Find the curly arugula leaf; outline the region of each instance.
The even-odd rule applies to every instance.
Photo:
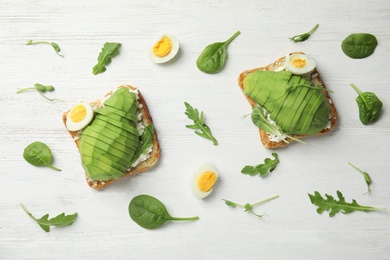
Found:
[[[259,174],[260,177],[262,177],[273,171],[275,169],[279,162],[278,154],[276,153],[272,153],[272,155],[274,158],[275,159],[267,158],[265,159],[263,164],[261,164],[254,166],[245,166],[241,171],[241,173],[246,174],[252,176]]]
[[[345,201],[344,197],[340,191],[337,191],[338,200],[333,198],[331,195],[325,194],[325,198],[321,196],[320,192],[315,191],[314,195],[308,193],[311,203],[318,206],[317,211],[318,214],[322,214],[325,211],[330,211],[328,216],[333,217],[337,213],[341,212],[345,214],[350,213],[356,211],[361,211],[368,212],[373,211],[386,210],[383,208],[377,208],[369,206],[363,206],[358,204],[356,200],[353,199],[351,203]]]
[[[93,68],[93,74],[96,75],[105,71],[106,71],[106,66],[111,63],[112,58],[116,56],[119,52],[121,45],[120,43],[110,42],[106,42],[103,47],[102,50],[97,58],[98,62]]]
[[[188,117],[190,119],[194,121],[194,125],[186,125],[187,128],[191,129],[196,130],[195,133],[200,136],[210,140],[215,144],[213,145],[218,145],[218,144],[217,140],[212,136],[210,128],[205,124],[205,119],[203,111],[202,111],[199,116],[199,113],[197,109],[192,107],[189,103],[185,102],[184,103],[186,107],[186,111],[185,113]]]
[[[75,213],[71,215],[65,215],[65,213],[61,213],[61,214],[53,218],[49,219],[49,214],[46,214],[39,219],[35,218],[27,209],[21,202],[20,205],[25,212],[35,221],[36,221],[39,226],[46,232],[50,232],[50,226],[54,226],[59,227],[71,225],[75,222],[76,219],[78,214],[76,213]]]

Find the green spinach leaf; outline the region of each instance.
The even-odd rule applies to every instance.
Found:
[[[223,199],[223,200],[227,206],[234,207],[239,207],[244,208],[245,213],[246,212],[249,212],[254,215],[260,218],[264,216],[264,214],[260,215],[253,212],[253,208],[257,206],[265,203],[271,200],[275,199],[279,197],[280,196],[276,195],[261,201],[251,204],[248,203],[244,204],[240,204],[227,200]]]
[[[365,181],[367,185],[368,190],[367,193],[370,193],[371,191],[370,184],[371,186],[372,181],[370,175],[366,172],[362,170],[353,164],[349,162],[347,163],[363,175]]]
[[[355,34],[351,34],[343,40],[341,46],[342,50],[348,57],[356,59],[360,59],[365,58],[373,54],[378,44],[378,42],[375,36],[371,34],[365,33],[353,33]]]
[[[182,218],[172,217],[168,212],[165,206],[162,202],[155,198],[149,195],[138,195],[131,200],[128,208],[129,214],[132,220],[142,227],[146,229],[154,229],[160,227],[169,221],[188,221],[197,220],[200,218],[196,216],[197,217]]]
[[[376,208],[369,206],[364,206],[360,205],[354,200],[350,203],[345,201],[343,194],[339,191],[337,191],[337,196],[339,200],[333,198],[331,195],[325,194],[325,198],[321,196],[320,192],[315,191],[314,195],[308,193],[311,203],[318,206],[317,211],[318,214],[322,214],[325,211],[330,211],[328,216],[333,217],[337,213],[341,212],[345,214],[350,213],[356,211],[361,211],[368,212],[373,211],[386,210],[383,208]]]
[[[241,33],[238,30],[234,35],[230,37],[227,41],[223,42],[216,42],[207,46],[206,47],[197,59],[196,64],[199,70],[206,73],[216,73],[222,70],[225,64],[227,57],[227,48],[230,43]]]
[[[241,171],[241,173],[246,174],[252,176],[259,174],[260,178],[261,177],[268,175],[268,173],[273,171],[277,166],[279,162],[278,154],[276,153],[272,153],[272,155],[274,158],[275,159],[267,158],[265,159],[263,164],[261,164],[254,166],[245,166]]]
[[[197,109],[192,107],[189,103],[185,102],[184,103],[186,107],[186,111],[185,113],[188,117],[190,119],[194,121],[194,125],[186,125],[187,128],[195,130],[199,130],[200,131],[195,131],[196,134],[212,141],[214,145],[218,145],[217,141],[214,137],[211,132],[211,130],[208,125],[205,124],[205,117],[203,112],[199,113]]]
[[[354,84],[350,84],[358,94],[358,96],[356,99],[357,104],[359,108],[359,117],[361,122],[365,125],[371,124],[376,122],[379,119],[383,105],[381,101],[374,93],[370,92],[361,92]]]
[[[61,53],[61,49],[59,45],[58,44],[54,42],[42,41],[36,41],[34,42],[33,40],[29,40],[26,44],[27,45],[44,44],[46,44],[52,46],[52,47],[59,56],[64,57]]]
[[[296,35],[290,38],[292,41],[297,42],[302,42],[308,39],[309,39],[309,38],[316,29],[318,28],[319,24],[317,23],[311,30],[307,32],[302,34]]]
[[[55,89],[54,87],[50,85],[46,85],[46,86],[39,83],[35,83],[37,84],[34,84],[34,87],[30,87],[21,89],[16,92],[18,94],[26,91],[33,90],[38,91],[39,94],[46,99],[50,101],[56,100],[53,98],[49,98],[42,94],[48,91],[54,91]]]
[[[93,74],[96,75],[105,71],[106,71],[106,66],[111,63],[112,58],[116,56],[119,52],[121,45],[120,43],[110,42],[106,42],[103,47],[102,50],[97,58],[98,62],[93,68]]]
[[[45,144],[41,142],[37,141],[28,145],[24,150],[23,156],[26,161],[35,166],[46,166],[51,168],[57,171],[61,171],[62,170],[52,165],[53,158],[52,153],[49,147]]]
[[[49,219],[49,214],[47,214],[38,219],[33,216],[21,202],[20,205],[25,212],[35,221],[36,221],[39,226],[46,232],[50,232],[50,226],[54,226],[59,227],[71,225],[74,223],[77,218],[78,214],[76,213],[75,213],[71,215],[65,215],[65,213],[61,213],[61,214],[53,218]]]

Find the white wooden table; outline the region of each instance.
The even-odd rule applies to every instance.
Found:
[[[390,259],[390,219],[388,211],[382,212],[338,214],[331,219],[326,212],[318,215],[307,194],[317,191],[335,196],[339,189],[349,201],[356,199],[360,204],[390,209],[390,115],[390,4],[387,0],[367,1],[286,1],[127,1],[123,0],[101,1],[23,1],[0,0],[0,75],[2,90],[0,106],[0,259]],[[309,138],[306,146],[297,143],[277,151],[281,164],[266,178],[245,176],[239,172],[244,166],[259,164],[273,152],[264,148],[260,143],[257,130],[249,119],[244,117],[252,110],[237,85],[237,77],[244,70],[265,65],[292,51],[304,51],[315,59],[325,84],[334,92],[332,96],[340,117],[335,131],[325,136]],[[79,101],[93,101],[120,84],[128,84],[138,87],[145,96],[157,130],[162,151],[158,165],[152,170],[123,180],[99,192],[87,187],[76,147],[62,123],[61,115]],[[177,216],[200,216],[199,222],[170,223],[157,230],[145,230],[130,220],[127,204],[138,194],[150,194],[164,202],[171,214]],[[242,32],[228,47],[229,55],[225,69],[216,75],[204,74],[197,69],[195,62],[203,48],[210,43],[227,40],[237,29]],[[355,93],[349,83],[354,83],[363,90],[375,92],[385,104],[381,119],[373,125],[365,126],[359,121]],[[365,59],[356,60],[346,57],[340,47],[341,41],[351,33],[366,32],[376,35],[379,44],[373,55]],[[205,161],[219,168],[220,180],[212,195],[204,200],[195,199],[191,187],[193,172]],[[179,56],[170,64],[156,65],[146,57],[149,49],[162,34],[174,34],[182,44]],[[42,141],[52,149],[56,165],[62,172],[30,165],[22,157],[24,148],[33,141]],[[184,114],[184,100],[205,113],[206,121],[219,142],[218,147],[184,127],[191,122]],[[22,203],[36,216],[78,213],[78,219],[72,226],[53,229],[47,234],[22,210],[18,203]],[[102,45],[109,41],[122,43],[121,51],[103,74],[91,75]],[[261,220],[243,210],[226,207],[222,198],[244,203],[261,200],[274,195],[279,198],[256,208],[256,212],[267,214]],[[47,94],[63,101],[48,102],[35,92],[16,94],[17,89],[32,86],[36,83],[56,86],[56,91]],[[49,45],[24,46],[29,39],[57,42],[64,51],[64,58],[58,57]],[[365,196],[366,186],[362,176],[348,165],[349,160],[371,174],[373,191]],[[316,23],[321,24],[310,40],[295,44],[287,38],[307,31]]]

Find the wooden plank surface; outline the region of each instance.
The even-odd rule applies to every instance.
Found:
[[[388,212],[339,214],[332,218],[325,213],[318,215],[307,194],[317,191],[335,196],[338,189],[350,200],[355,199],[361,204],[390,209],[390,176],[389,172],[390,120],[388,108],[390,101],[390,6],[387,0],[365,1],[286,1],[129,1],[123,0],[99,1],[20,1],[0,0],[0,73],[2,93],[0,99],[0,207],[0,259],[390,259],[390,220]],[[336,129],[328,136],[307,138],[308,145],[295,144],[277,151],[281,162],[267,178],[249,177],[240,173],[242,167],[261,163],[274,152],[261,147],[257,130],[246,115],[252,112],[237,83],[238,75],[244,70],[266,65],[292,51],[303,51],[315,59],[325,84],[335,92],[331,95],[340,116]],[[61,120],[61,115],[79,101],[94,101],[121,83],[138,87],[145,97],[157,129],[162,151],[160,161],[154,169],[134,177],[127,178],[102,191],[95,191],[87,186],[76,148]],[[164,202],[172,215],[183,216],[199,215],[200,221],[188,223],[170,223],[158,230],[144,230],[130,219],[127,208],[131,199],[138,194],[150,194]],[[242,32],[228,47],[229,54],[226,66],[220,73],[211,75],[200,72],[196,66],[196,59],[207,44],[228,39],[237,29]],[[366,127],[359,121],[355,93],[349,83],[354,83],[363,90],[375,92],[385,104],[380,122]],[[373,55],[365,59],[356,60],[346,57],[340,47],[341,41],[351,33],[366,32],[376,35],[379,44]],[[204,200],[195,199],[191,187],[193,173],[204,161],[212,164],[220,171],[220,181],[211,196]],[[146,57],[149,49],[162,34],[174,34],[182,44],[178,57],[170,64],[156,65]],[[32,141],[42,141],[52,149],[56,165],[62,172],[30,166],[22,157],[23,149]],[[202,139],[184,126],[190,122],[185,115],[184,101],[205,112],[207,122],[220,145],[214,147],[210,141]],[[22,210],[18,203],[23,203],[37,218],[49,212],[52,217],[62,212],[79,214],[77,221],[70,227],[54,228],[46,234]],[[109,41],[122,43],[121,51],[103,74],[93,75],[92,70],[103,43]],[[256,208],[256,212],[267,214],[261,219],[223,204],[222,198],[244,203],[257,201],[274,195],[280,198]],[[63,100],[50,102],[33,92],[15,94],[18,89],[31,86],[35,83],[53,85],[57,89],[48,95]],[[374,191],[365,195],[366,185],[361,175],[348,165],[349,160],[371,174]],[[29,39],[58,42],[64,52],[64,58],[58,57],[49,45],[24,46]],[[316,23],[321,24],[310,39],[301,43],[293,43],[287,38],[307,31]]]

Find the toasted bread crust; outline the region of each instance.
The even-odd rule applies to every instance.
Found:
[[[286,59],[285,55],[274,62],[264,67],[260,67],[244,71],[239,75],[238,80],[238,84],[244,95],[250,104],[252,108],[258,104],[255,101],[247,95],[245,94],[244,90],[243,81],[247,75],[259,70],[275,71],[284,65]],[[260,138],[262,143],[264,147],[272,149],[281,147],[285,146],[293,141],[295,141],[287,137],[286,140],[288,143],[283,141],[277,142],[269,140],[270,135],[266,131],[259,129]],[[324,129],[315,135],[323,134],[330,131],[334,128],[338,118],[337,112],[333,102],[328,92],[329,91],[323,90],[323,93],[329,103],[330,107],[330,127]],[[313,80],[313,84],[320,84],[326,89],[326,87],[319,75],[318,71],[315,68],[311,75],[317,75]],[[293,137],[299,139],[303,138],[309,135],[290,135]],[[290,54],[299,53],[304,53],[300,52],[294,52]]]
[[[150,156],[147,160],[141,162],[136,166],[125,172],[125,173],[121,178],[126,176],[133,175],[145,171],[154,166],[157,162],[159,158],[160,154],[160,148],[156,132],[156,128],[153,135],[153,147]],[[140,91],[138,89],[138,104],[141,105],[140,111],[142,114],[142,120],[145,126],[153,123],[152,118],[150,114],[146,103]],[[117,179],[110,180],[106,181],[97,181],[91,180],[86,176],[87,183],[91,188],[98,189],[103,188],[112,183],[116,181]],[[69,131],[79,151],[79,138],[76,138],[80,135],[78,131]],[[100,100],[97,100],[90,103],[92,107],[101,107],[102,105]],[[67,116],[70,110],[62,114],[62,120],[66,127]],[[117,88],[128,88],[134,90],[137,88],[127,85],[122,85]],[[108,97],[112,95],[113,91],[111,91],[104,96]]]

